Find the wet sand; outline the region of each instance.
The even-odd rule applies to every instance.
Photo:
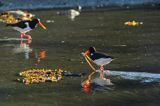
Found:
[[[159,44],[160,36],[160,10],[119,10],[109,11],[105,10],[91,11],[93,10],[84,11],[73,21],[66,17],[57,15],[56,12],[61,10],[42,10],[40,11],[32,11],[46,26],[48,30],[42,30],[41,28],[37,28],[28,34],[31,34],[33,39],[31,44],[29,46],[34,50],[29,54],[29,59],[25,59],[25,53],[14,53],[13,49],[19,45],[19,42],[0,42],[0,73],[0,105],[3,106],[71,106],[78,106],[119,106],[159,106],[160,94],[159,84],[142,84],[136,81],[125,80],[115,77],[111,77],[111,79],[115,85],[115,90],[108,92],[92,92],[87,94],[82,91],[81,82],[84,78],[65,78],[57,83],[51,83],[35,84],[27,86],[16,81],[18,73],[26,69],[35,68],[53,68],[51,69],[60,68],[75,72],[88,72],[89,70],[84,59],[80,54],[91,46],[95,46],[98,50],[106,53],[116,58],[112,63],[105,67],[105,69],[120,71],[131,71],[160,73],[159,69],[160,51]],[[7,28],[2,24],[0,24],[1,29],[0,34],[1,39],[5,37],[12,38],[19,38],[19,33],[8,27]],[[145,24],[133,27],[125,26],[124,22],[130,20],[142,21]],[[36,55],[41,50],[46,50],[46,58],[37,65]],[[47,20],[55,21],[48,23]]]

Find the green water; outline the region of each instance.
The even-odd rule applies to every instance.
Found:
[[[64,16],[60,16],[55,13],[59,10],[43,10],[39,11],[32,11],[46,26],[48,30],[42,30],[41,28],[37,28],[28,34],[31,34],[33,39],[29,47],[33,49],[29,59],[25,59],[24,53],[15,54],[13,50],[17,44],[19,46],[19,42],[0,42],[0,106],[83,106],[154,106],[159,106],[160,102],[160,88],[159,84],[142,84],[136,81],[123,80],[118,78],[110,78],[115,84],[115,90],[108,92],[92,92],[87,94],[82,91],[81,82],[84,78],[65,78],[57,83],[49,83],[35,84],[27,86],[14,80],[18,78],[17,74],[25,69],[36,68],[53,68],[51,69],[60,68],[75,72],[88,72],[88,67],[84,59],[80,54],[91,46],[95,46],[98,50],[109,54],[116,58],[112,63],[105,67],[106,69],[124,71],[141,71],[159,73],[160,55],[159,41],[160,39],[160,10],[117,10],[111,11],[105,10],[89,11],[84,11],[73,21]],[[0,24],[0,38],[9,37],[15,38],[19,37],[19,33],[10,28],[6,28],[4,24]],[[139,26],[133,27],[124,26],[124,22],[131,20],[141,21],[145,24]],[[41,50],[46,50],[46,58],[36,65],[37,62],[36,55]],[[46,23],[47,20],[54,20],[54,23]]]

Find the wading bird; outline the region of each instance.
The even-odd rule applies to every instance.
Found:
[[[113,57],[101,52],[96,51],[95,47],[91,47],[86,51],[85,51],[83,55],[86,56],[84,55],[88,55],[93,62],[94,63],[99,66],[100,66],[100,78],[104,80],[105,80],[104,75],[104,66],[110,63],[114,58]]]
[[[40,19],[32,19],[34,20],[21,21],[17,23],[13,24],[7,24],[7,26],[9,26],[13,27],[14,30],[16,30],[21,33],[20,38],[21,36],[21,41],[23,37],[27,37],[29,39],[27,40],[32,39],[31,36],[26,34],[28,32],[32,30],[38,25],[44,29],[46,29],[46,28],[40,21]]]

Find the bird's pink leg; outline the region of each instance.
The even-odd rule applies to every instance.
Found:
[[[33,38],[29,35],[25,34],[22,35],[28,38],[28,39],[32,39]]]
[[[25,33],[21,33],[20,38],[21,36],[21,40],[23,38],[24,34]]]
[[[31,39],[33,38],[29,35],[26,35],[28,39],[32,40]]]
[[[30,40],[29,38],[27,43],[30,44],[32,42],[31,38]]]
[[[27,37],[28,39],[27,43],[29,44],[33,41],[32,40],[31,36],[24,33],[21,33],[20,37],[21,35],[21,44],[23,44],[24,43],[22,39],[23,37]]]
[[[102,66],[100,66],[100,78],[103,80],[105,80],[104,75],[104,67]]]
[[[20,38],[20,43],[23,44],[23,39],[22,41],[24,34],[25,33],[21,33]]]
[[[28,39],[28,42],[26,43],[30,44],[32,41],[32,37],[30,35],[26,35]]]

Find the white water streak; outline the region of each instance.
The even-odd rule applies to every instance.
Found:
[[[105,70],[104,73],[108,76],[119,76],[125,79],[134,80],[139,80],[144,83],[147,83],[156,82],[160,83],[160,74],[159,73],[155,73],[141,72],[132,72],[118,71],[111,71]],[[99,71],[98,69],[97,71]]]

